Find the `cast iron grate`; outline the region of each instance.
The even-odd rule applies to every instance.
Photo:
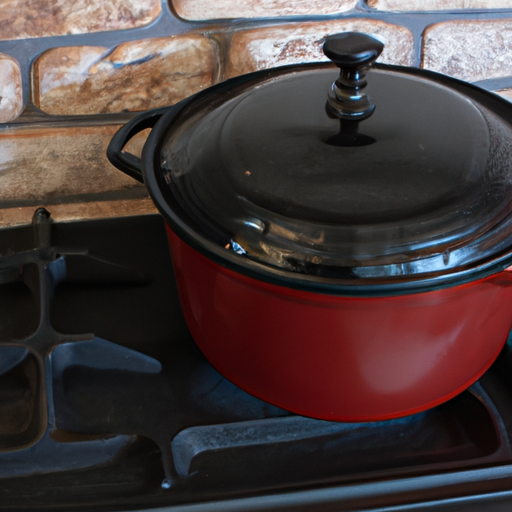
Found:
[[[284,491],[373,482],[414,475],[421,476],[508,463],[512,460],[509,438],[512,422],[512,400],[505,381],[494,368],[466,393],[435,409],[397,420],[363,424],[330,423],[296,416],[248,395],[218,374],[199,352],[185,327],[173,278],[161,218],[67,225],[53,224],[47,211],[37,210],[29,236],[33,243],[0,240],[0,307],[3,312],[0,331],[0,509],[17,511],[21,505],[39,510],[60,506],[100,510],[129,509],[263,495]],[[146,235],[151,231],[158,243],[154,245]],[[21,307],[23,320],[13,311]],[[509,366],[504,357],[505,375]]]
[[[51,236],[52,220],[48,211],[41,207],[34,214],[33,221],[34,249],[4,255],[0,262],[0,284],[23,283],[31,290],[39,317],[35,330],[24,338],[0,342],[0,383],[3,391],[2,410],[2,426],[0,430],[0,477],[21,476],[34,473],[72,470],[99,465],[111,460],[134,441],[134,435],[142,434],[154,440],[162,451],[166,478],[162,485],[168,488],[174,472],[171,461],[169,434],[163,435],[158,426],[163,423],[167,433],[170,421],[150,422],[147,417],[156,415],[162,420],[162,410],[168,410],[169,398],[162,400],[168,406],[149,398],[165,394],[166,387],[161,376],[161,364],[149,356],[89,334],[63,334],[54,329],[50,317],[50,309],[56,287],[60,282],[89,283],[130,286],[146,285],[152,278],[130,268],[97,258],[89,254],[87,249],[69,249],[53,246]],[[104,390],[95,390],[89,409],[83,412],[82,417],[95,420],[77,422],[67,405],[74,390],[64,390],[62,385],[69,367],[75,371],[71,381],[80,382],[80,373],[97,373],[96,381],[106,375],[110,376]],[[117,393],[118,401],[123,401],[122,422],[116,420],[116,400],[107,395],[112,388]],[[141,410],[145,403],[157,411]],[[144,390],[137,397],[135,389]],[[102,404],[106,406],[106,411],[100,411]],[[82,399],[77,406],[84,408]]]

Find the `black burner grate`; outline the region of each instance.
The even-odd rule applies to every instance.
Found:
[[[397,491],[378,494],[364,508],[408,502],[399,489],[404,477],[418,492],[413,500],[441,496],[442,479],[436,477],[451,474],[450,495],[466,495],[499,487],[506,477],[495,471],[512,461],[509,438],[512,427],[512,398],[510,394],[508,347],[494,368],[467,392],[437,408],[402,419],[364,424],[331,423],[296,416],[248,395],[218,374],[201,355],[190,336],[181,313],[162,221],[158,216],[65,224],[53,223],[47,211],[37,210],[32,226],[0,233],[0,370],[0,510],[127,510],[194,503],[223,503],[228,510],[228,499],[265,497],[260,506],[267,507],[272,494],[300,492],[315,493],[336,489],[337,510],[349,507],[355,489],[365,485],[370,494],[380,489],[378,483],[384,481]],[[293,506],[299,510],[319,510],[303,496]],[[475,472],[490,472],[475,481]]]

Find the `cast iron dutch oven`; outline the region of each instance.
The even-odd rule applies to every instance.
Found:
[[[112,164],[145,184],[168,225],[168,234],[184,315],[194,339],[207,358],[225,377],[255,396],[293,412],[312,417],[340,421],[367,421],[393,418],[425,410],[451,398],[472,384],[488,369],[504,345],[512,323],[512,143],[512,105],[497,96],[460,81],[424,70],[373,64],[384,45],[365,34],[345,33],[327,37],[323,51],[341,70],[330,63],[291,66],[253,73],[221,83],[170,108],[154,110],[136,117],[116,134],[107,152]],[[152,127],[140,160],[122,150],[127,140],[147,127]]]

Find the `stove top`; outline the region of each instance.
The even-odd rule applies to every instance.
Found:
[[[384,422],[349,424],[315,420],[297,416],[250,396],[222,377],[204,358],[192,340],[182,317],[163,222],[158,215],[54,224],[47,209],[37,209],[31,226],[0,230],[0,470],[0,510],[89,510],[102,511],[151,509],[174,510],[474,510],[485,502],[486,510],[509,510],[512,499],[512,453],[510,445],[512,430],[512,354],[509,343],[491,370],[476,384],[450,402],[420,414]]]

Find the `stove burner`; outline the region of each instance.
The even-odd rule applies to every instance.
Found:
[[[91,255],[86,248],[69,248],[52,245],[52,221],[50,213],[44,207],[35,211],[32,225],[35,248],[6,255],[0,264],[0,284],[23,282],[36,298],[39,321],[34,332],[14,341],[0,341],[0,374],[14,379],[20,375],[28,382],[21,386],[24,401],[22,406],[11,406],[7,424],[12,424],[5,434],[0,433],[0,463],[16,461],[17,469],[10,472],[5,465],[6,476],[11,476],[92,466],[110,461],[118,452],[134,442],[135,436],[142,436],[155,442],[161,451],[165,477],[161,487],[168,490],[178,479],[173,461],[171,441],[181,428],[182,414],[167,379],[163,376],[161,363],[150,356],[90,334],[62,334],[53,328],[50,311],[58,284],[134,287],[149,285],[153,279],[146,274]],[[263,417],[288,413],[241,393],[242,398],[233,417]],[[75,462],[66,468],[62,458],[72,457]],[[267,411],[260,414],[254,404],[262,404]],[[214,406],[211,413],[218,416],[223,407]],[[229,384],[231,399],[239,389]],[[17,396],[12,396],[6,403],[18,403]],[[229,403],[231,410],[237,402]],[[242,410],[251,404],[244,415]],[[217,380],[222,378],[215,372]]]
[[[54,225],[48,212],[42,209],[35,212],[32,226],[0,234],[0,336],[0,511],[27,509],[142,509],[193,503],[208,510],[208,502],[221,500],[221,510],[229,510],[231,498],[243,498],[255,510],[278,510],[284,495],[306,511],[308,499],[336,500],[335,509],[384,507],[407,502],[404,495],[432,499],[448,495],[461,496],[502,488],[512,477],[502,468],[511,463],[512,406],[510,368],[512,353],[508,346],[494,367],[472,388],[446,404],[413,416],[390,421],[361,424],[334,423],[300,417],[254,398],[224,379],[204,358],[191,339],[181,313],[162,222],[159,216]],[[275,495],[275,509],[269,506]]]
[[[147,414],[141,414],[142,406],[147,403],[162,408],[153,398],[166,392],[159,376],[162,368],[158,361],[148,356],[96,337],[92,334],[68,335],[56,332],[50,319],[50,308],[56,287],[60,282],[89,283],[117,285],[144,285],[150,282],[149,277],[130,269],[89,255],[87,249],[71,250],[51,245],[51,215],[45,208],[39,208],[33,216],[34,249],[4,256],[0,265],[0,284],[23,282],[34,294],[40,314],[39,322],[35,332],[24,338],[13,341],[0,341],[0,377],[9,393],[4,408],[4,426],[0,431],[0,473],[11,476],[92,466],[109,461],[122,449],[132,442],[135,434],[142,434],[154,440],[162,450],[167,478],[162,485],[167,488],[174,473],[169,448],[171,439],[157,429],[158,422],[148,422]],[[100,405],[105,402],[105,392],[86,395],[93,402],[84,409],[84,395],[80,394],[76,405],[82,412],[82,422],[75,420],[68,407],[70,391],[62,384],[75,379],[80,371],[84,374],[86,383],[108,375],[106,393],[112,388],[129,402],[123,414],[124,428],[111,419],[114,405],[109,402],[103,415],[99,413]],[[147,395],[134,402],[133,398],[139,388]],[[81,434],[72,443],[66,434],[70,432]],[[153,425],[150,429],[137,425],[143,419],[144,425]],[[97,439],[98,434],[115,435]],[[152,416],[161,415],[161,408]],[[127,418],[134,418],[133,427]],[[67,373],[71,368],[73,373],[68,378]],[[90,428],[91,420],[95,428]],[[66,442],[58,442],[67,437]]]

